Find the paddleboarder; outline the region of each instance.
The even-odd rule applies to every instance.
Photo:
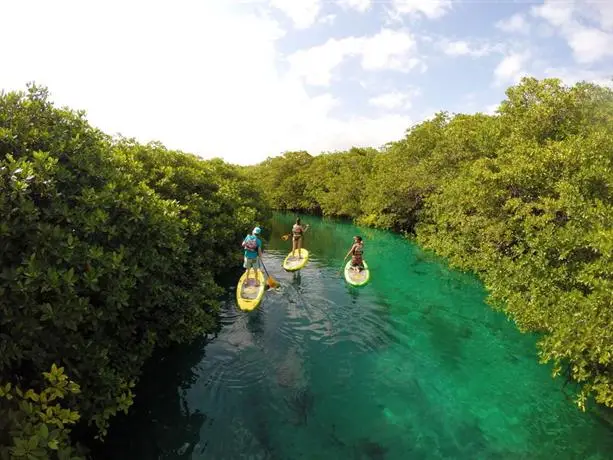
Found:
[[[260,227],[255,227],[250,235],[247,235],[243,241],[242,246],[244,249],[244,267],[246,270],[247,276],[245,281],[248,283],[250,270],[252,267],[254,272],[255,286],[259,286],[259,283],[257,275],[257,271],[260,267],[259,261],[262,256],[262,242],[258,235],[260,235],[261,231]]]
[[[345,260],[348,256],[352,255],[351,264],[351,268],[352,270],[361,272],[364,268],[363,263],[363,256],[364,244],[361,236],[354,236],[354,240],[353,244],[351,248],[345,257]]]
[[[295,257],[295,251],[298,250],[298,259],[302,258],[300,249],[302,248],[303,235],[307,230],[310,225],[302,226],[300,218],[298,216],[295,223],[292,228],[292,256]]]

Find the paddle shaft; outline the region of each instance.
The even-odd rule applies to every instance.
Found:
[[[260,256],[260,261],[268,278],[270,278],[270,276],[265,266],[262,258]]]
[[[338,273],[341,273],[343,271],[345,264],[346,258],[347,260],[347,255],[346,255],[343,260],[343,262],[341,268],[340,268]]]
[[[266,268],[262,258],[260,256],[260,261],[268,278],[267,280],[268,282],[269,287],[272,288],[277,287],[279,284],[275,279],[270,276]]]

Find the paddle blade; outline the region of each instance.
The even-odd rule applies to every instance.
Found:
[[[281,240],[282,238],[285,242],[286,241],[289,239],[289,234],[288,234],[281,236]]]
[[[279,283],[273,278],[268,276],[267,283],[270,288],[275,288],[279,286]]]

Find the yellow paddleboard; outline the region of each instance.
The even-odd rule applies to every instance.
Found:
[[[244,272],[237,285],[236,294],[238,305],[241,310],[248,311],[255,309],[261,301],[266,287],[266,282],[262,270],[257,269],[256,274],[260,286],[255,287],[255,282],[253,270],[249,270],[249,280],[245,284],[247,272]]]
[[[288,271],[296,271],[304,267],[308,261],[309,257],[309,251],[301,247],[300,252],[300,258],[298,258],[298,250],[295,251],[295,256],[293,256],[291,252],[287,255],[283,263],[283,268]]]
[[[370,279],[370,271],[367,264],[364,259],[363,262],[364,269],[360,272],[356,271],[351,268],[351,259],[345,265],[344,273],[345,279],[349,284],[356,286],[362,286],[368,283]]]

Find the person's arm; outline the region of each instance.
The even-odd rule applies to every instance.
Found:
[[[355,244],[353,244],[350,249],[348,253],[347,254],[344,259],[345,259],[352,253],[355,246]]]
[[[261,259],[262,255],[262,246],[261,241],[259,241],[258,248],[258,255]]]
[[[309,224],[305,224],[307,225],[303,228],[303,232],[305,233],[308,229],[309,227]]]

